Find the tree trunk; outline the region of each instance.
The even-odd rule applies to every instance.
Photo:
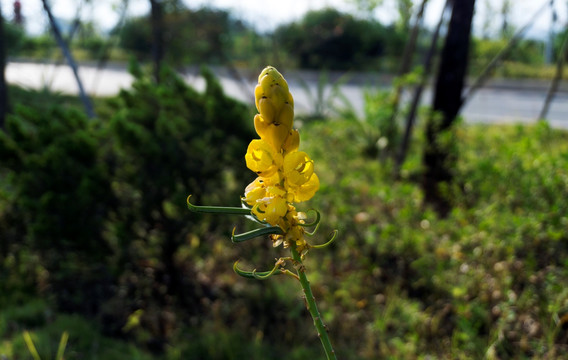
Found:
[[[163,26],[163,16],[162,5],[159,0],[150,0],[151,8],[152,41],[152,54],[154,71],[154,75],[156,83],[160,83],[160,72],[161,64],[163,60],[164,52],[164,39],[163,35],[164,31]]]
[[[85,91],[81,80],[78,73],[78,67],[66,43],[63,38],[58,26],[52,13],[49,5],[47,0],[42,0],[43,6],[48,16],[49,20],[54,36],[66,59],[74,74],[79,90],[79,94],[85,108],[86,113],[89,118],[94,118],[95,114],[93,108],[90,98],[87,95]]]
[[[8,93],[7,86],[5,77],[6,57],[5,41],[4,32],[4,20],[1,7],[0,5],[0,129],[4,129],[5,117],[8,111]]]
[[[455,164],[455,154],[446,142],[439,141],[440,135],[450,129],[460,110],[469,54],[471,29],[475,0],[460,0],[453,2],[452,13],[444,46],[442,52],[437,78],[432,112],[428,120],[426,131],[426,146],[423,157],[423,163],[425,170],[422,184],[426,202],[432,205],[443,216],[447,215],[451,205],[447,196],[444,195],[440,187],[444,183],[449,184],[452,179],[452,169]]]

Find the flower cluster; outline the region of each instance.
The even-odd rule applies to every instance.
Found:
[[[250,141],[245,158],[247,167],[259,176],[246,187],[243,202],[251,207],[251,213],[260,220],[282,229],[283,235],[275,234],[271,235],[275,247],[283,243],[285,247],[295,244],[297,251],[302,252],[307,246],[304,236],[304,229],[300,224],[304,223],[305,214],[297,212],[293,203],[309,200],[319,188],[319,180],[314,171],[313,162],[305,152],[299,151],[299,131],[293,128],[294,102],[285,79],[274,67],[268,66],[259,74],[258,83],[255,89],[255,104],[259,112],[254,119],[255,129],[260,138]]]

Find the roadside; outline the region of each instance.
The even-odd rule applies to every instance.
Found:
[[[467,122],[534,122],[542,106],[550,82],[543,80],[509,79],[493,79],[477,92],[464,108],[462,114]],[[319,90],[323,91],[323,98],[330,96],[333,84],[339,84],[341,92],[356,111],[362,115],[364,107],[364,91],[374,88],[387,89],[392,82],[394,76],[385,74],[352,72],[324,72],[280,69],[285,72],[291,89],[295,96],[298,113],[310,113],[314,111],[314,102],[313,97],[317,97]],[[9,83],[26,88],[39,89],[46,88],[53,91],[71,94],[77,94],[77,87],[70,68],[64,64],[11,61],[7,64],[6,77]],[[112,96],[123,88],[129,88],[133,80],[125,64],[112,63],[103,69],[98,69],[94,63],[82,63],[79,71],[87,93],[93,96]],[[228,95],[244,102],[252,103],[253,99],[252,91],[257,81],[252,71],[222,67],[211,67]],[[549,120],[552,126],[568,128],[568,82],[562,81],[549,112]],[[179,71],[185,80],[199,91],[204,89],[205,84],[199,73],[199,67],[191,66]],[[428,105],[431,100],[431,90],[426,88],[421,104]]]

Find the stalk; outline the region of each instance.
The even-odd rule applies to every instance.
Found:
[[[337,359],[329,338],[328,333],[320,314],[308,280],[305,271],[300,255],[293,245],[291,247],[292,259],[296,262],[298,276],[303,289],[306,301],[306,306],[312,317],[314,324],[328,360]]]

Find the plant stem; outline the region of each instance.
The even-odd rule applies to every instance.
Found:
[[[327,329],[324,324],[316,304],[316,302],[311,289],[310,284],[305,273],[305,269],[298,251],[292,245],[291,247],[292,259],[296,262],[298,276],[305,296],[307,308],[311,315],[319,337],[328,360],[337,359],[328,336]]]

